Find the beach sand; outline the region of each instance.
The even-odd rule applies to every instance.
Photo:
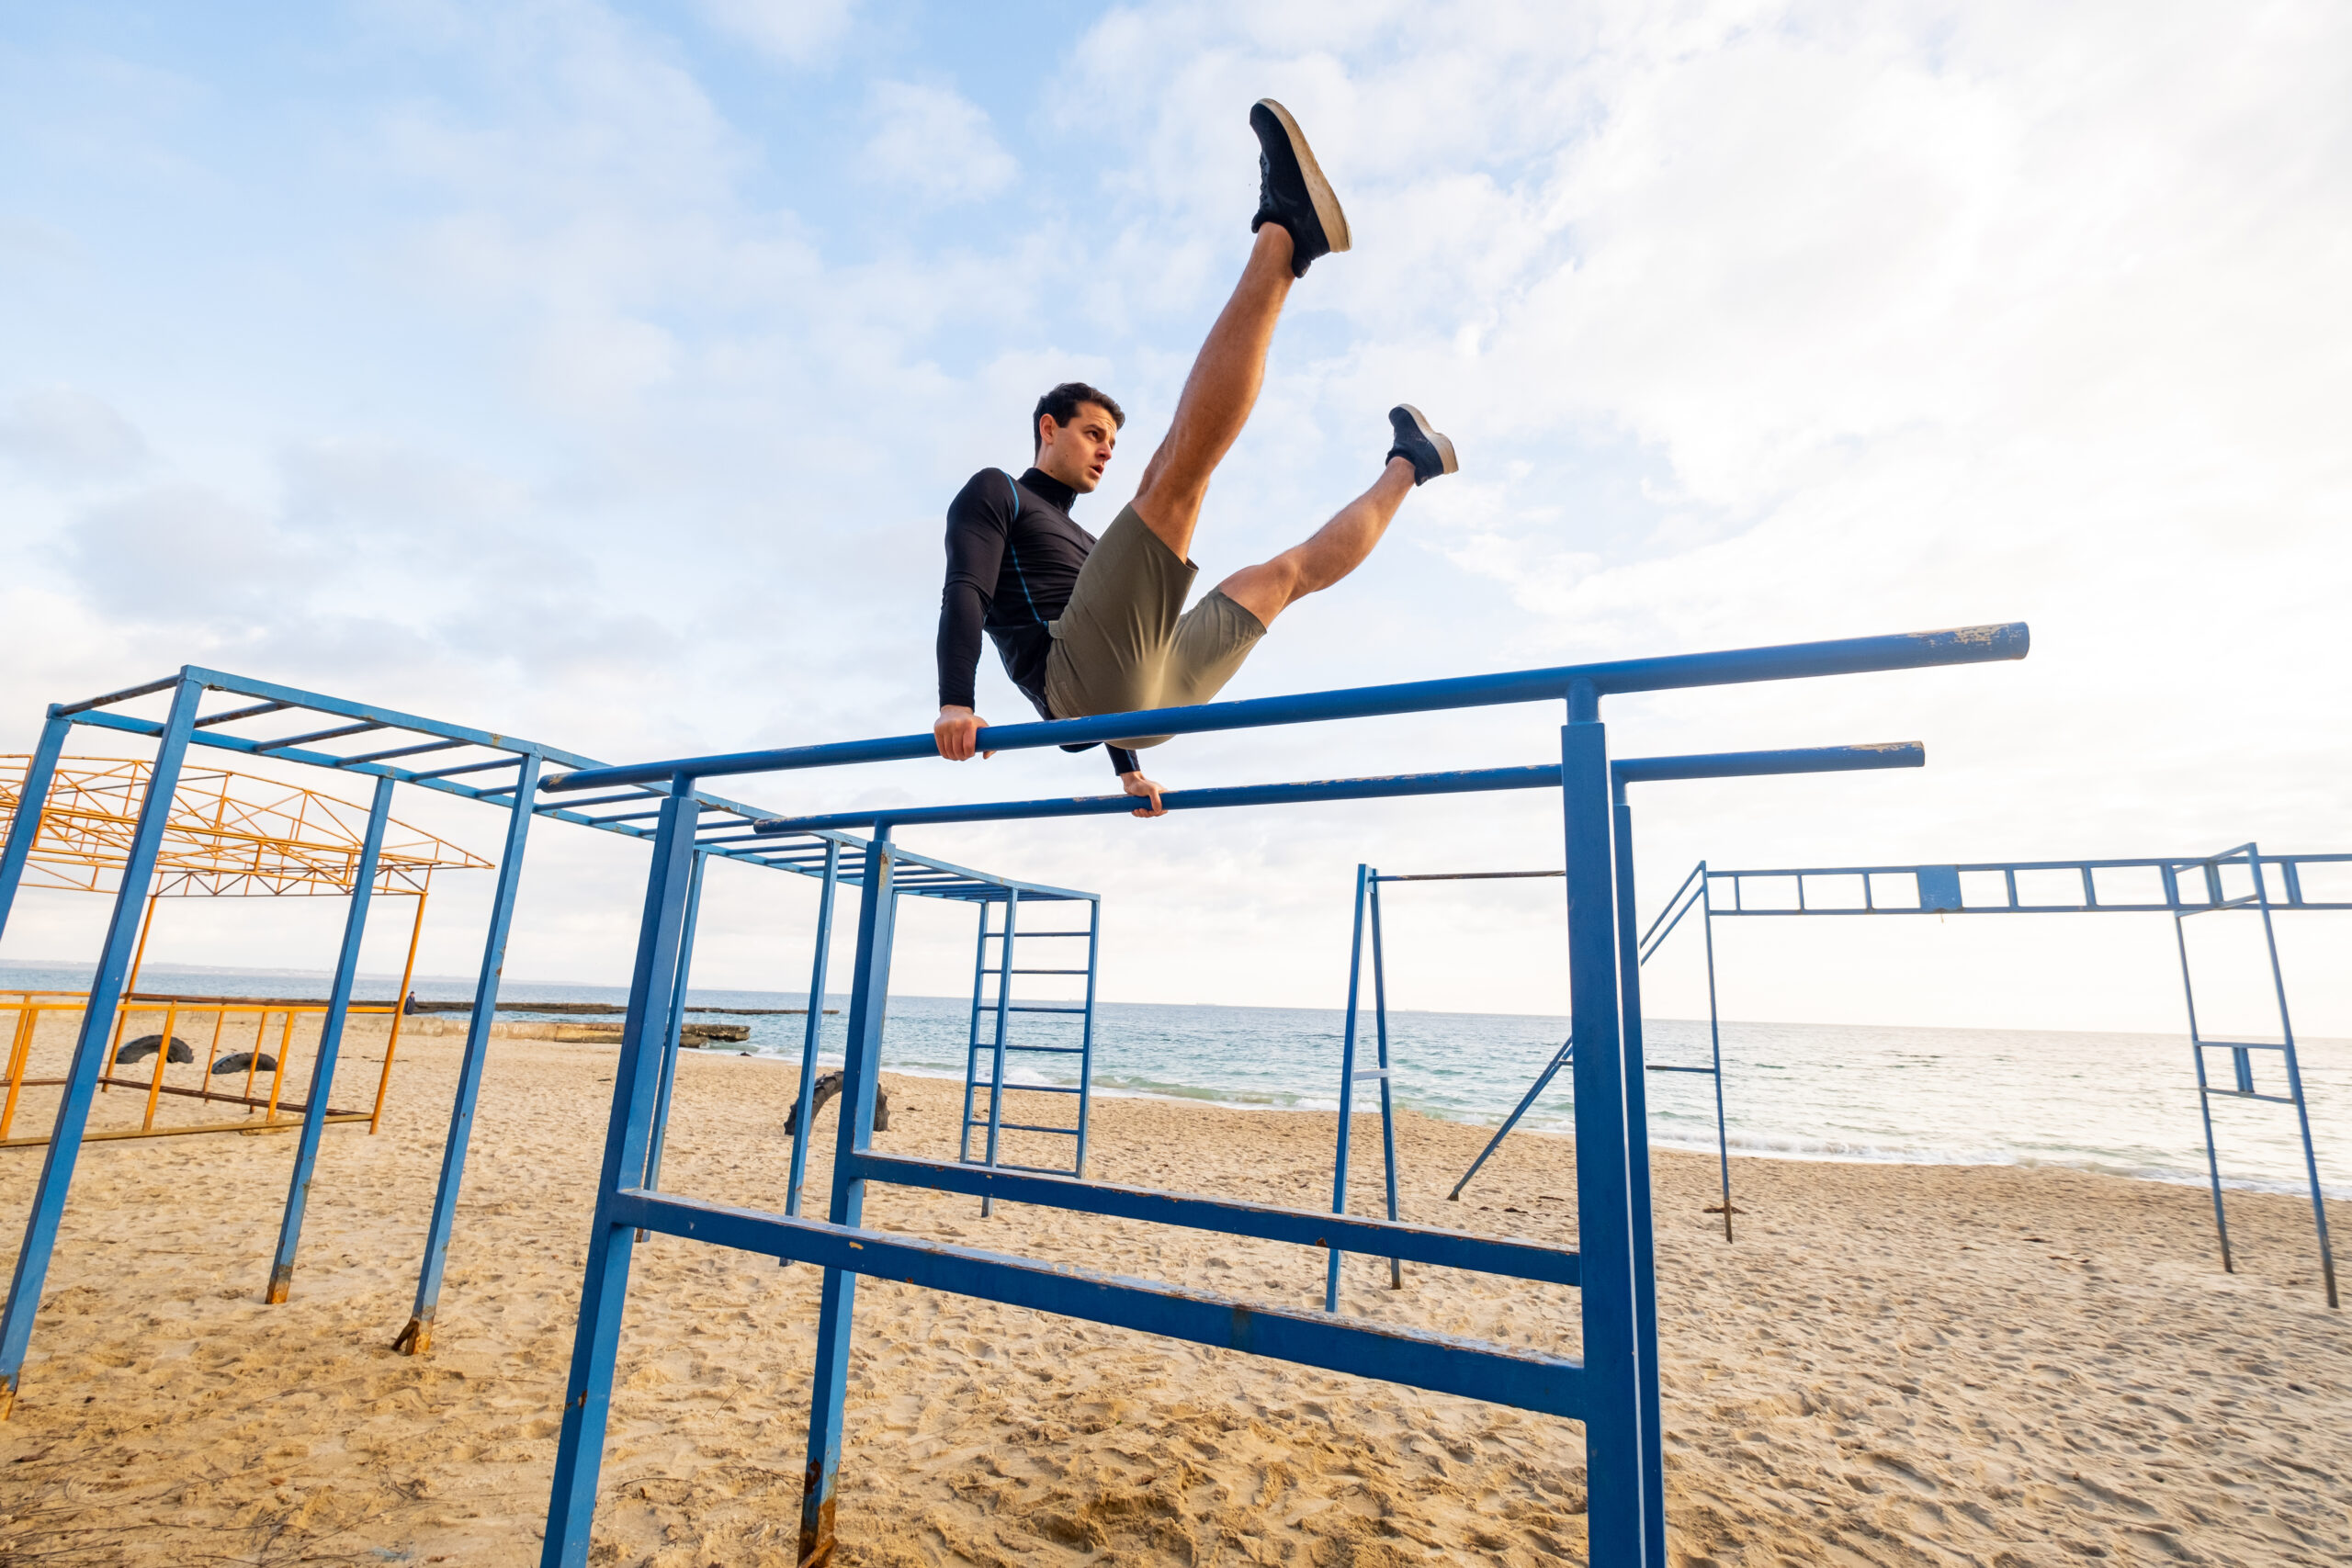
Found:
[[[2352,1559],[2352,1322],[2322,1303],[2307,1208],[2286,1197],[2232,1198],[2241,1273],[2220,1271],[2202,1191],[2060,1170],[1737,1161],[1738,1242],[1720,1238],[1711,1159],[1664,1152],[1655,1161],[1670,1558],[1679,1564],[2342,1563]],[[0,1430],[0,1563],[536,1562],[615,1053],[601,1046],[502,1038],[487,1077],[432,1356],[413,1360],[388,1348],[408,1314],[460,1042],[405,1034],[385,1130],[329,1129],[291,1302],[261,1304],[294,1142],[283,1134],[111,1142],[85,1148],[14,1418]],[[1539,1562],[1583,1558],[1584,1450],[1573,1424],[869,1280],[861,1285],[839,1517],[843,1565]],[[684,1568],[794,1561],[818,1272],[659,1236],[639,1247],[605,1469],[594,1562]],[[868,1224],[1307,1308],[1320,1305],[1321,1253],[1009,1206],[984,1221],[974,1200],[874,1189]],[[1329,1201],[1332,1116],[1098,1097],[1091,1175],[1320,1209]],[[729,1054],[686,1054],[663,1185],[707,1198],[782,1207],[793,1070]],[[1400,1123],[1406,1218],[1566,1242],[1574,1234],[1572,1148],[1560,1137],[1515,1137],[1459,1205],[1442,1196],[1486,1132],[1408,1116]],[[1575,1352],[1574,1292],[1411,1266],[1394,1292],[1382,1260],[1350,1260],[1343,1312]],[[951,1151],[956,1085],[892,1076],[890,1151]],[[0,1150],[0,1262],[11,1262],[41,1154]],[[373,1087],[384,1024],[355,1021],[339,1104]],[[1356,1212],[1377,1201],[1376,1118],[1356,1139]],[[28,1090],[17,1132],[46,1130],[56,1091]],[[116,1091],[93,1124],[135,1123],[144,1100]]]

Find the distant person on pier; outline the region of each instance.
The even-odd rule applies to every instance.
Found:
[[[1256,241],[1238,283],[1196,357],[1167,434],[1147,465],[1136,492],[1099,540],[1070,519],[1070,505],[1100,484],[1125,415],[1112,397],[1081,382],[1062,383],[1041,398],[1033,415],[1034,464],[1017,479],[995,468],[974,474],[947,510],[945,581],[936,645],[940,708],[933,733],[941,757],[969,761],[987,721],[975,711],[975,675],[984,630],[995,643],[1009,677],[1046,719],[1062,719],[1207,703],[1226,685],[1281,612],[1304,595],[1334,585],[1366,559],[1413,487],[1458,468],[1453,445],[1408,403],[1389,412],[1392,439],[1375,481],[1303,543],[1227,577],[1189,611],[1184,604],[1198,570],[1188,555],[1211,477],[1241,432],[1259,393],[1274,327],[1293,284],[1317,258],[1351,246],[1347,220],[1295,119],[1270,98],[1250,110],[1261,150]],[[1149,801],[1136,816],[1161,816],[1160,784],[1144,775],[1134,751],[1169,738],[1139,735],[1108,746],[1125,792]]]

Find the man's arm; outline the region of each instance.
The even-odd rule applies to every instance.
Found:
[[[933,733],[941,756],[955,761],[969,760],[976,752],[975,736],[987,722],[975,712],[976,671],[983,642],[984,619],[1000,571],[1012,518],[1010,488],[996,470],[981,470],[961,491],[948,509],[945,536],[946,569],[935,648],[940,708]]]

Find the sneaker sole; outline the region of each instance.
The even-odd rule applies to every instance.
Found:
[[[1458,473],[1458,461],[1454,446],[1448,437],[1434,429],[1424,415],[1413,404],[1400,404],[1422,435],[1431,443],[1441,457],[1443,474]]]
[[[1332,253],[1350,250],[1351,240],[1348,222],[1340,203],[1296,121],[1283,105],[1270,97],[1258,101],[1277,118],[1289,141],[1304,178],[1312,205]]]

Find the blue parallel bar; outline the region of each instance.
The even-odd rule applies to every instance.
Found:
[[[1080,1079],[1081,1087],[1091,1091],[1092,1055],[1095,1041],[1097,987],[1102,906],[1099,897],[1090,903],[1089,940],[1084,1004],[1085,1012],[1081,1026]],[[1080,1096],[1075,1156],[1073,1162],[1074,1175],[1083,1178],[1088,1146],[1091,1092]]]
[[[374,789],[345,926],[316,1055],[274,1263],[266,1295],[266,1304],[282,1304],[288,1297],[310,1190],[328,1112],[329,1100],[362,947],[394,784],[391,779],[379,777]]]
[[[392,1344],[395,1350],[416,1356],[428,1354],[470,1135],[487,1056],[504,959],[533,813],[528,804],[542,759],[536,753],[525,753],[499,866],[487,934],[434,1206],[431,1212],[412,1317]]]
[[[106,1066],[116,1014],[203,688],[193,681],[178,680],[125,863],[96,973],[87,999],[67,1081],[57,1112],[0,1325],[0,1421],[11,1413],[98,1077]]]
[[[1176,811],[1560,787],[1556,765],[1540,765],[1172,791],[1162,794],[1162,807]],[[1917,741],[1875,745],[1814,748],[1631,760],[1615,764],[1632,781],[1859,771],[1922,766],[1926,753]],[[1124,814],[1133,809],[1133,798],[1123,795],[904,808],[883,807],[757,822],[754,834],[771,836],[888,823],[901,826]]]
[[[982,750],[1005,750],[1117,740],[1141,735],[1179,735],[1559,699],[1578,688],[1602,695],[2024,659],[2030,648],[2030,629],[2021,622],[1627,660],[1324,692],[987,728],[977,737]],[[543,788],[561,791],[662,780],[682,772],[700,778],[936,757],[936,742],[925,734],[587,769],[550,780]]]
[[[585,1568],[635,1232],[618,1200],[626,1182],[645,1168],[662,1055],[660,1043],[680,970],[687,887],[692,869],[697,803],[680,780],[668,802],[657,833],[608,1125],[561,1421],[542,1558],[543,1568]]]
[[[660,1190],[660,1173],[679,1058],[682,1048],[682,1029],[705,874],[710,857],[698,852],[693,855],[678,971],[673,988],[662,1041],[662,1062],[642,1188]]]
[[[1080,1179],[1062,1175],[1023,1176],[957,1161],[941,1161],[869,1152],[854,1156],[855,1168],[864,1179],[1147,1223],[1160,1224],[1317,1248],[1333,1248],[1573,1288],[1581,1281],[1577,1253],[1535,1241],[1489,1237],[1452,1230]]]
[[[616,1221],[742,1250],[820,1263],[831,1273],[863,1274],[1314,1367],[1572,1418],[1583,1416],[1583,1368],[1574,1360],[1415,1330],[1338,1320],[1326,1315],[1250,1304],[1213,1294],[909,1237],[640,1191],[626,1191],[612,1202]]]
[[[1638,931],[1633,824],[1626,791],[1629,773],[1612,769],[1611,816],[1616,874],[1619,974],[1624,1050],[1625,1118],[1630,1135],[1629,1188],[1636,1303],[1634,1321],[1639,1359],[1644,1373],[1640,1383],[1645,1507],[1644,1538],[1657,1568],[1664,1568],[1665,1519],[1663,1503],[1662,1416],[1657,1322],[1654,1214],[1650,1180]]]

